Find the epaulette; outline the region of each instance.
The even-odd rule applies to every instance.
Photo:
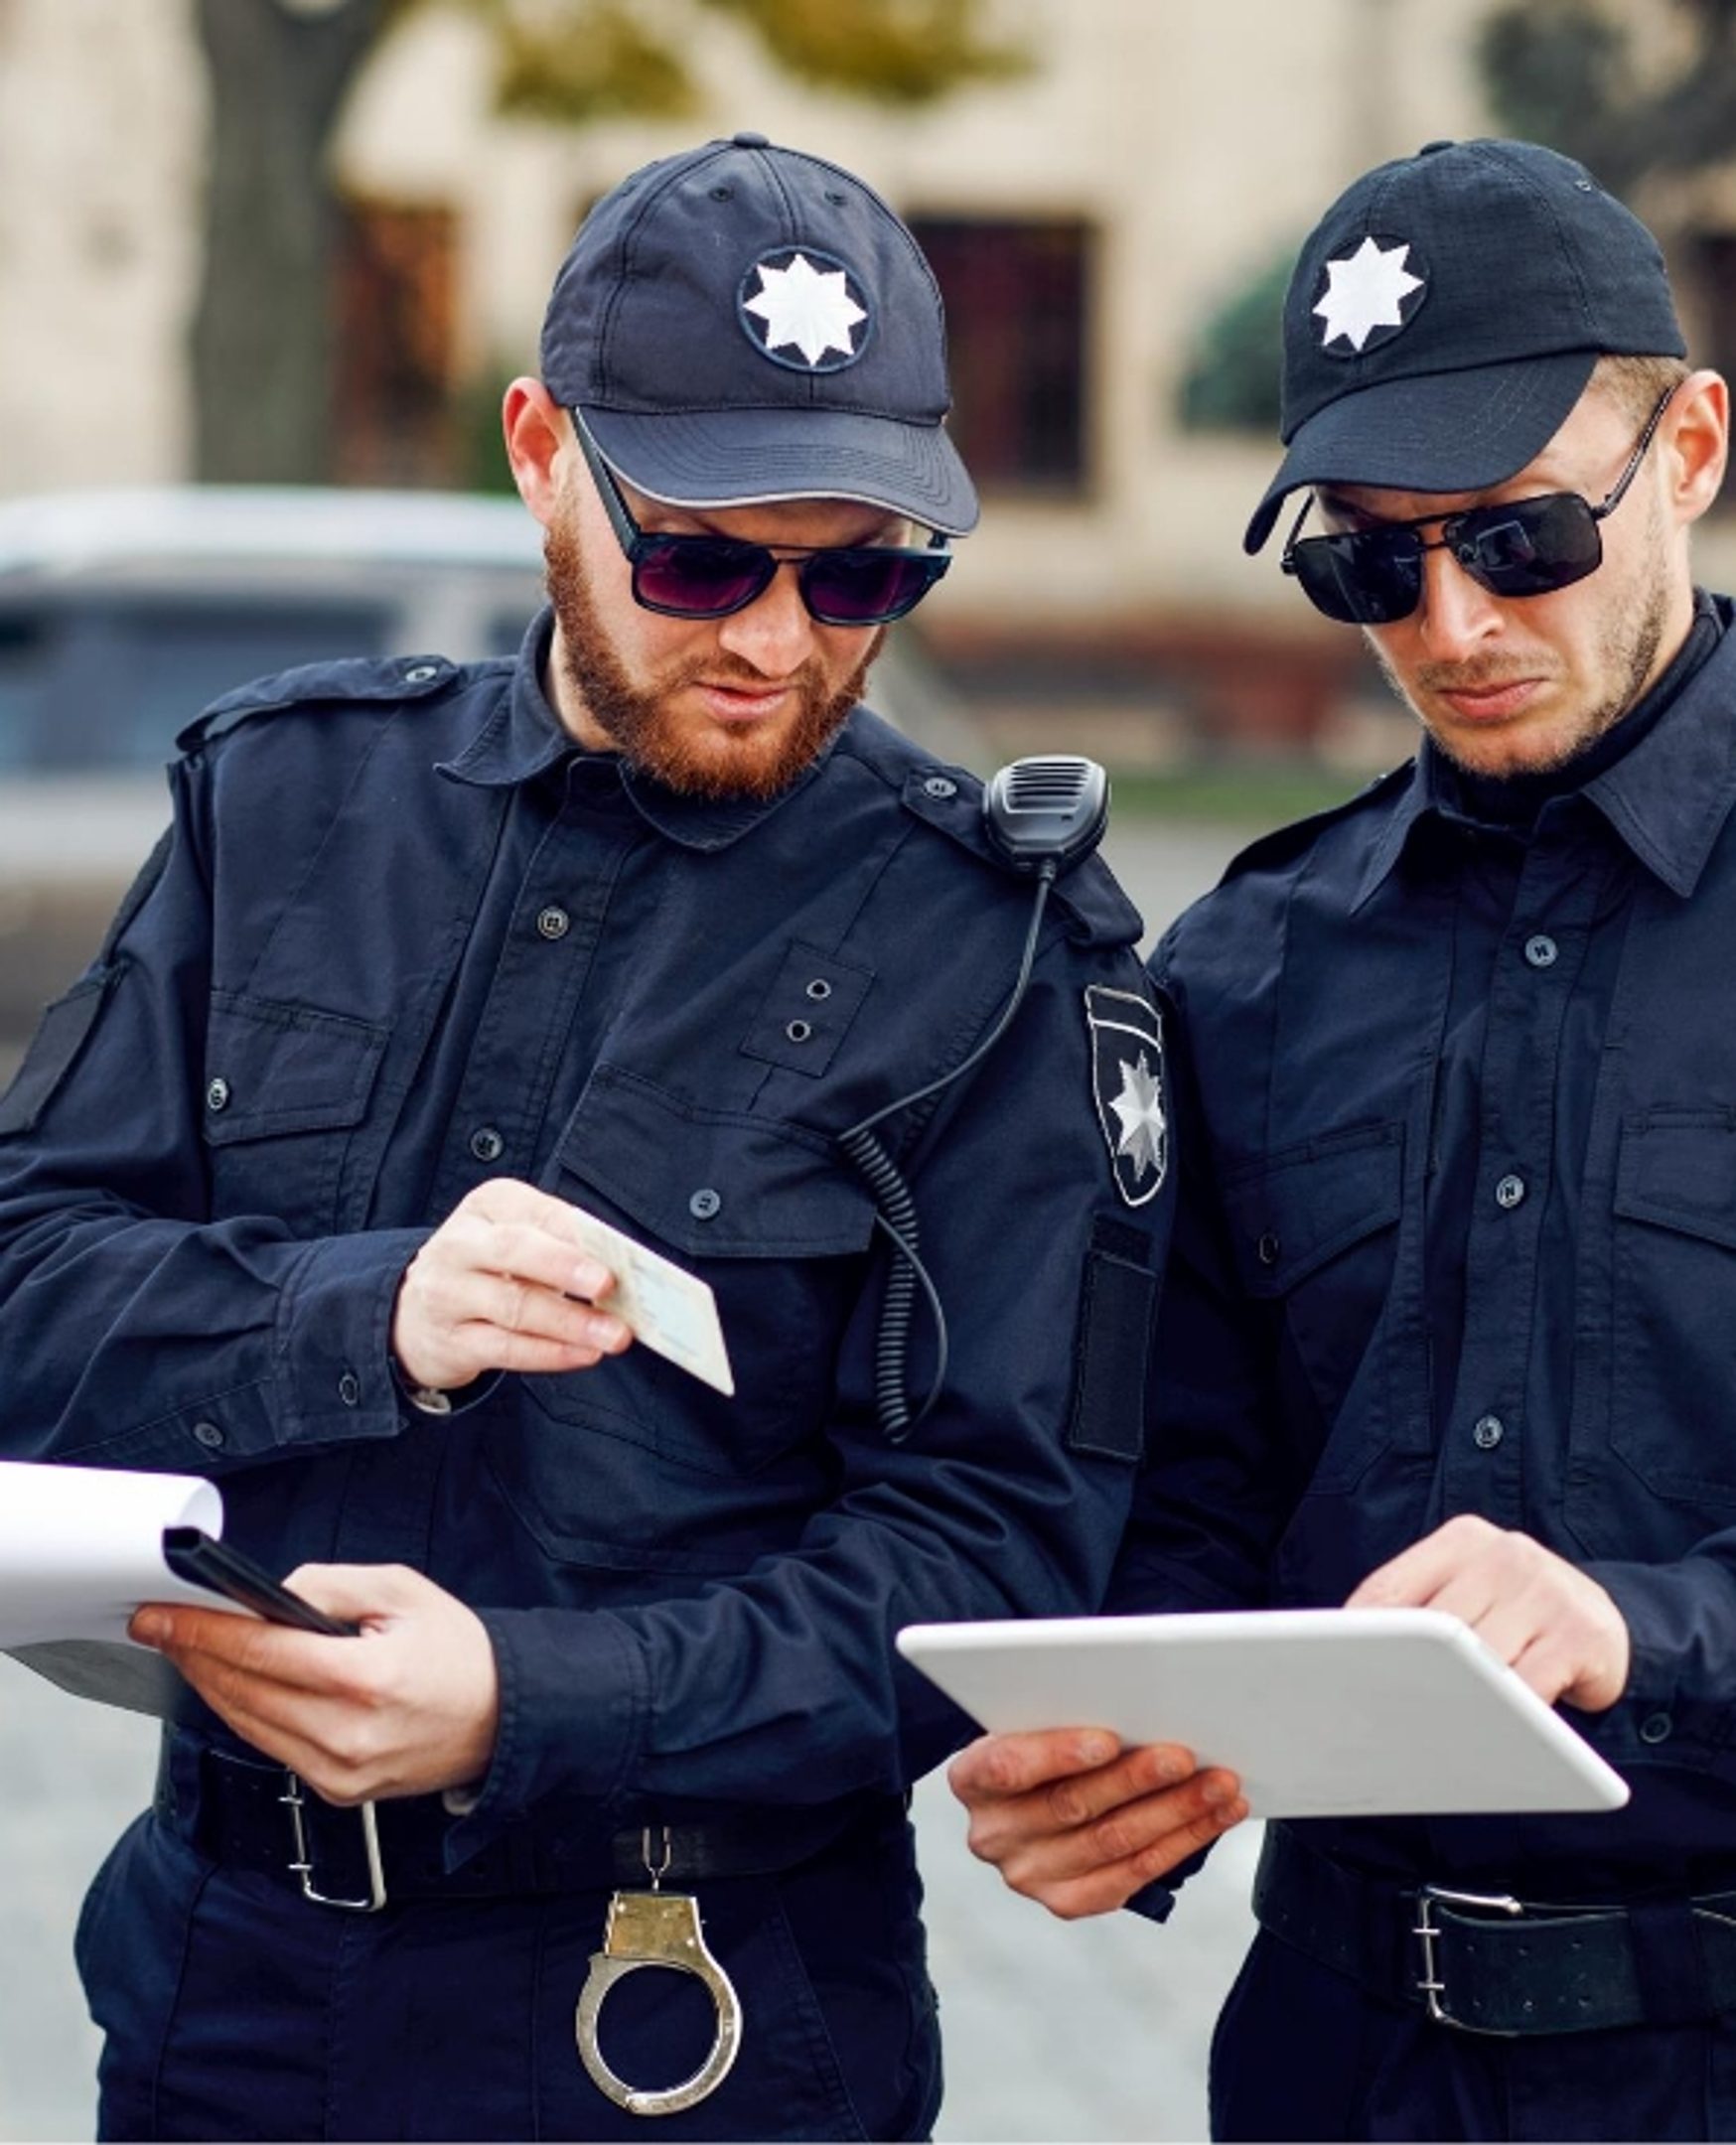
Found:
[[[315,703],[381,703],[425,699],[437,693],[460,674],[460,666],[439,655],[416,655],[390,659],[351,658],[300,665],[245,684],[217,699],[178,735],[176,742],[181,753],[192,753],[250,718]]]
[[[1301,855],[1323,829],[1389,798],[1409,785],[1416,764],[1413,757],[1376,777],[1348,798],[1261,835],[1233,856],[1225,869],[1220,883],[1227,883],[1250,868],[1281,866]]]

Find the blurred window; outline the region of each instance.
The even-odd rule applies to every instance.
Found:
[[[1092,243],[1088,225],[1077,220],[1014,221],[977,218],[913,218],[911,226],[932,263],[944,299],[955,408],[950,419],[951,434],[976,483],[983,489],[1077,495],[1086,487],[1086,353]]]
[[[0,772],[158,768],[172,755],[174,736],[212,700],[255,676],[340,654],[375,655],[390,651],[397,613],[390,606],[361,601],[302,605],[102,594],[72,602],[0,597]]]
[[[450,210],[352,199],[345,207],[337,264],[335,474],[341,484],[427,488],[456,482],[462,446],[455,393],[457,217]]]
[[[1700,346],[1690,361],[1702,363],[1723,373],[1727,378],[1736,377],[1736,233],[1722,231],[1698,233],[1691,244],[1702,335],[1694,339]],[[1726,507],[1736,500],[1736,457],[1726,471],[1720,500]]]

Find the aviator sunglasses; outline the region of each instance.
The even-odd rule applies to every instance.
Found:
[[[1524,598],[1562,589],[1594,573],[1604,558],[1599,523],[1616,509],[1632,484],[1672,394],[1673,385],[1661,396],[1616,484],[1599,505],[1574,493],[1550,494],[1369,528],[1298,539],[1298,532],[1316,499],[1311,492],[1291,528],[1280,564],[1322,613],[1339,622],[1368,626],[1385,625],[1412,614],[1422,595],[1425,552],[1445,548],[1474,583],[1502,598]],[[1437,525],[1439,537],[1425,542],[1420,531]]]
[[[951,561],[943,535],[937,531],[926,549],[877,546],[810,547],[771,545],[718,536],[651,532],[640,528],[614,476],[575,410],[575,432],[618,541],[631,566],[633,598],[644,608],[662,615],[692,620],[719,619],[748,607],[768,589],[783,563],[797,564],[797,585],[808,615],[818,624],[862,629],[888,624],[908,614],[945,573]]]

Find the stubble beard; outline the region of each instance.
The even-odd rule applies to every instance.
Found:
[[[1627,604],[1610,606],[1598,644],[1598,672],[1609,688],[1591,704],[1565,721],[1553,746],[1537,757],[1503,765],[1468,756],[1435,728],[1370,635],[1365,637],[1389,686],[1420,723],[1444,757],[1463,772],[1485,780],[1501,781],[1524,776],[1553,774],[1571,766],[1626,716],[1648,688],[1668,622],[1672,589],[1661,540],[1647,551],[1656,566],[1649,583]],[[1417,670],[1414,684],[1424,692],[1487,687],[1537,672],[1532,660],[1499,656],[1480,662],[1424,665]],[[1499,735],[1489,741],[1499,747]]]
[[[688,737],[668,712],[668,704],[680,691],[701,682],[759,688],[766,683],[760,672],[720,651],[673,667],[649,688],[634,684],[601,618],[576,532],[564,518],[546,528],[544,548],[549,596],[559,625],[565,680],[579,696],[584,709],[629,765],[681,793],[708,798],[769,798],[782,792],[818,757],[862,695],[868,672],[885,639],[884,627],[875,634],[859,666],[829,691],[818,660],[810,661],[795,678],[796,712],[763,733],[758,725],[737,734],[715,726]]]

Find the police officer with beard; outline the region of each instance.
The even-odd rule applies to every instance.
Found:
[[[199,1694],[167,1736],[156,1797],[98,1874],[76,1945],[103,2053],[101,2133],[122,2136],[723,2137],[919,2136],[935,2119],[940,2072],[905,1795],[964,1725],[893,1657],[906,1622],[1092,1609],[1104,1588],[1140,1449],[1140,1377],[1171,1194],[1162,1026],[1132,949],[1138,919],[1094,860],[1062,874],[1044,908],[986,833],[979,793],[858,704],[881,634],[939,581],[977,504],[949,440],[940,303],[912,236],[867,187],[836,167],[742,134],[635,173],[588,217],[552,291],[540,371],[506,393],[506,444],[521,496],[546,530],[550,601],[514,662],[332,662],[242,687],[183,734],[171,827],[85,977],[50,1013],[0,1113],[0,1329],[8,1457],[205,1474],[222,1485],[228,1536],[362,1636],[333,1638],[177,1607],[135,1619]],[[579,1210],[689,1268],[713,1288],[736,1384],[730,1397],[631,1338]],[[921,1259],[907,1346],[885,1352],[887,1294]]]

